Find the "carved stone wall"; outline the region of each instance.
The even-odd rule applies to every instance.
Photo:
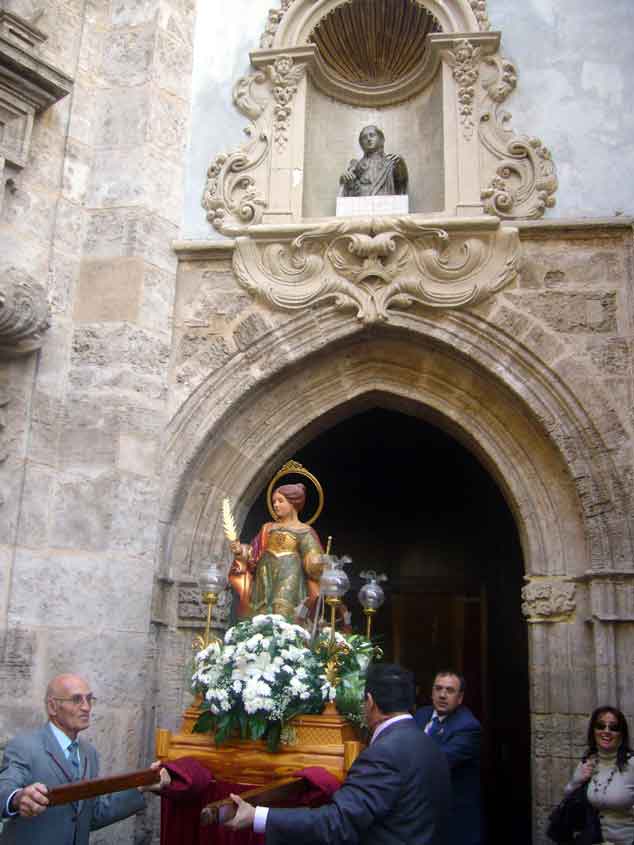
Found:
[[[155,667],[160,640],[165,661],[171,643],[152,607],[160,475],[161,438],[166,422],[171,315],[176,264],[169,242],[180,232],[184,155],[189,109],[195,4],[190,0],[99,2],[2,0],[0,8],[24,18],[48,37],[40,47],[40,60],[74,81],[74,93],[34,115],[28,154],[17,168],[8,158],[5,176],[11,176],[0,215],[0,339],[11,308],[19,316],[10,339],[28,343],[29,292],[42,292],[43,309],[34,308],[32,324],[51,326],[40,338],[41,349],[23,358],[0,363],[0,497],[0,746],[14,732],[41,721],[45,682],[54,672],[74,670],[87,674],[99,700],[90,734],[102,753],[102,767],[108,773],[145,765],[153,750]],[[132,818],[92,836],[96,844],[150,841],[153,821]],[[176,691],[164,693],[170,713],[182,710],[182,681]]]

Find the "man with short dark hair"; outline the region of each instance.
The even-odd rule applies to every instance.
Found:
[[[253,826],[255,831],[265,833],[267,845],[281,845],[291,842],[313,845],[345,843],[351,845],[445,845],[444,831],[450,800],[449,772],[445,758],[433,742],[418,729],[410,713],[415,701],[413,674],[397,665],[377,664],[369,667],[365,690],[365,712],[367,724],[372,734],[371,742],[352,765],[345,780],[328,805],[314,809],[282,809],[254,808],[236,795],[231,796],[238,807],[236,817],[226,826],[237,829]]]
[[[95,697],[86,681],[78,675],[64,674],[53,678],[48,685],[45,701],[49,722],[38,730],[17,736],[7,743],[0,775],[0,817],[4,822],[0,842],[24,845],[88,845],[90,831],[103,827],[133,814],[144,808],[146,802],[138,789],[131,789],[118,793],[49,808],[48,787],[77,780],[97,778],[99,770],[97,752],[91,744],[78,739],[79,732],[88,728]],[[170,777],[161,769],[161,783],[167,783]]]
[[[465,685],[464,676],[451,669],[437,672],[432,689],[432,705],[419,709],[415,715],[416,722],[437,744],[446,756],[450,768],[453,797],[448,840],[452,845],[479,845],[482,841],[482,828],[480,786],[480,760],[481,724],[463,703]]]

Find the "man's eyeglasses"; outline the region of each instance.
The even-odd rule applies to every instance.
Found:
[[[76,707],[80,706],[85,702],[88,707],[93,707],[96,703],[96,697],[91,693],[84,695],[80,694],[76,694],[66,698],[53,697],[53,700],[63,702],[70,702]]]
[[[606,731],[613,733],[620,733],[621,731],[616,723],[608,723],[599,721],[595,723],[594,728],[595,730]]]

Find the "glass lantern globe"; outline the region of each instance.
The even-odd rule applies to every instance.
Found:
[[[217,596],[225,590],[228,580],[226,568],[223,563],[216,559],[212,559],[201,573],[199,580],[200,587],[203,593],[210,593]]]
[[[358,596],[360,603],[365,610],[371,610],[376,611],[381,607],[385,599],[385,594],[379,582],[386,581],[387,577],[383,574],[379,576],[373,569],[365,572],[360,573],[360,577],[365,579],[366,583],[359,591]]]
[[[340,599],[348,590],[350,586],[349,578],[343,568],[346,564],[352,562],[349,557],[338,558],[333,556],[324,556],[325,560],[325,566],[322,572],[320,580],[320,590],[322,595],[326,598],[336,598]]]

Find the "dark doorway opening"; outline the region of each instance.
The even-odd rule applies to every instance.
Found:
[[[388,659],[400,662],[417,673],[420,704],[427,703],[435,669],[453,666],[464,673],[467,684],[465,701],[483,724],[483,789],[489,845],[503,845],[512,829],[519,845],[530,845],[531,836],[530,738],[527,630],[519,607],[524,567],[515,521],[499,489],[482,464],[452,436],[424,420],[396,411],[373,407],[328,428],[293,455],[280,455],[280,465],[292,456],[317,476],[325,489],[326,505],[315,526],[324,544],[328,535],[333,536],[333,554],[350,554],[351,589],[345,600],[352,611],[355,630],[365,626],[356,594],[362,583],[358,573],[369,568],[388,574],[385,603],[372,624]],[[242,536],[252,537],[268,517],[263,492],[250,512]],[[306,514],[313,511],[314,501],[307,502]]]

